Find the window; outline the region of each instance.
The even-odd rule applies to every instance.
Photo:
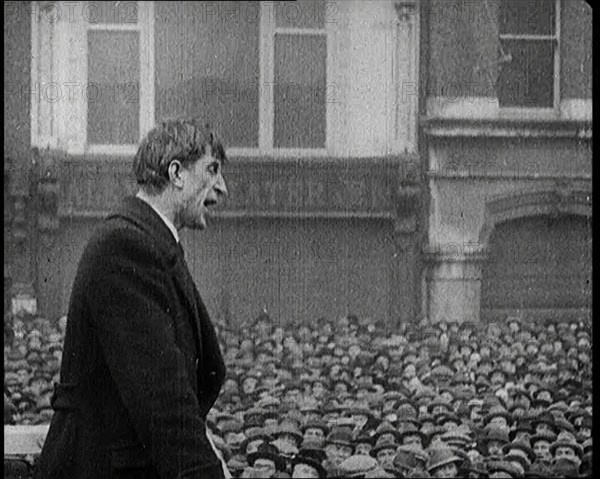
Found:
[[[155,104],[157,121],[178,116],[205,118],[235,152],[267,152],[277,149],[324,149],[326,145],[326,104],[325,99],[327,48],[325,28],[325,2],[307,0],[298,2],[155,2]]]
[[[53,23],[37,20],[32,22],[33,49],[32,82],[68,84],[69,101],[32,103],[32,122],[36,145],[51,144],[70,153],[133,154],[141,138],[159,121],[182,116],[200,118],[220,133],[231,154],[325,155],[327,150],[331,111],[327,104],[328,51],[331,26],[338,22],[336,1],[312,0],[263,2],[253,1],[227,2],[203,1],[175,2],[128,1],[54,2],[63,15],[60,22]]]
[[[140,126],[140,86],[141,82],[140,59],[140,28],[138,2],[96,2],[83,3],[82,15],[86,25],[87,57],[87,129],[86,133],[87,145],[130,145],[138,143],[141,135]]]
[[[511,108],[554,108],[558,106],[558,78],[559,4],[558,0],[502,0],[499,21],[500,44],[499,46],[502,64],[497,86],[500,107]]]
[[[273,140],[275,148],[326,148],[326,76],[327,42],[325,26],[325,4],[312,0],[296,2],[278,2],[275,9],[274,52],[274,113],[274,131]]]
[[[259,141],[259,77],[260,5],[256,2],[155,2],[155,73],[155,104],[157,121],[183,116],[203,119],[219,132],[225,144],[241,148],[257,148]]]

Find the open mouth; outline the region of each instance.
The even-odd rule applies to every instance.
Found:
[[[206,199],[204,202],[204,206],[208,208],[209,207],[213,206],[217,204],[217,201],[213,199]]]

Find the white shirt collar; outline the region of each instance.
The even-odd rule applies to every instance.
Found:
[[[139,193],[135,196],[150,205],[157,214],[158,214],[165,224],[169,229],[173,235],[177,243],[181,242],[179,237],[178,232],[173,223],[162,213],[155,207],[144,199],[145,198],[141,197]]]

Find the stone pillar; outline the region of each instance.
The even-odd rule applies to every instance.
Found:
[[[406,181],[404,177],[396,193],[396,215],[394,223],[394,260],[392,280],[391,302],[391,313],[395,326],[399,326],[403,323],[416,323],[420,312],[420,289],[419,285],[421,256],[418,238],[418,211],[421,204],[421,188],[414,183]]]
[[[485,251],[478,247],[470,248],[456,247],[453,252],[449,247],[443,250],[431,248],[426,252],[427,270],[426,276],[427,284],[427,302],[428,308],[427,315],[431,323],[448,320],[460,322],[469,321],[479,321],[480,317],[481,284],[482,266],[486,258]]]

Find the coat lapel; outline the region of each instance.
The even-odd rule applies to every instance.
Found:
[[[172,272],[175,284],[181,295],[189,312],[189,316],[196,344],[197,356],[201,356],[202,347],[201,340],[200,312],[196,300],[196,288],[184,258],[181,248],[177,243],[173,235],[166,225],[153,208],[144,201],[135,197],[127,197],[117,211],[107,217],[122,217],[131,222],[147,233],[154,243],[164,252],[166,261]]]

